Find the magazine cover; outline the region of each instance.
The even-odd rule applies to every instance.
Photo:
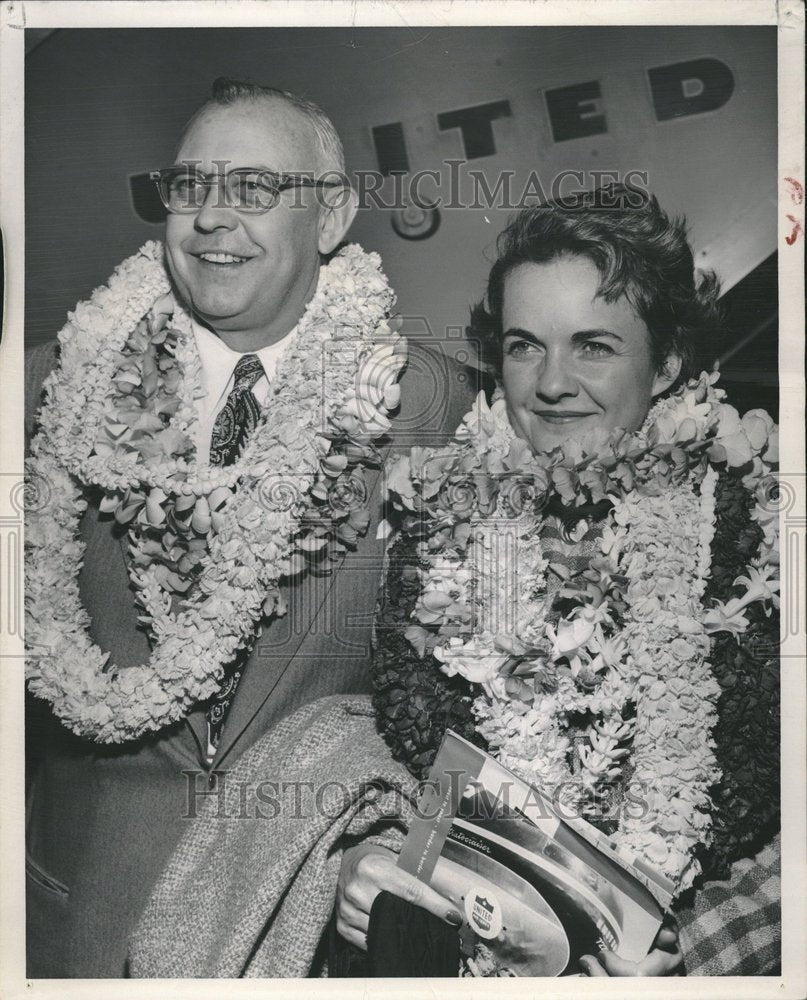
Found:
[[[674,887],[669,880],[641,863],[617,852],[606,835],[584,820],[572,816],[537,787],[529,785],[477,747],[448,730],[418,804],[418,814],[400,855],[399,866],[452,900],[465,918],[460,934],[466,955],[480,942],[491,951],[497,964],[519,976],[556,976],[576,972],[579,958],[605,948],[628,960],[638,961],[647,954],[660,926]]]

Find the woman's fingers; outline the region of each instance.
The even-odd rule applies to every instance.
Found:
[[[337,909],[336,928],[341,937],[361,950],[366,951],[367,947],[367,941],[368,917],[366,913],[347,902],[342,900]]]
[[[580,958],[579,963],[581,969],[588,977],[608,977],[608,972],[603,968],[595,957],[590,955],[585,955]]]
[[[668,976],[681,975],[683,971],[683,959],[680,951],[670,952],[655,948],[639,965],[639,975],[650,976]]]
[[[670,952],[656,948],[644,959],[638,963],[619,958],[611,951],[601,951],[597,957],[587,955],[580,958],[580,967],[588,976],[634,977],[654,977],[680,975],[683,971],[683,963],[680,951]]]
[[[597,956],[587,955],[580,959],[580,969],[590,976],[632,977],[637,976],[672,976],[685,974],[682,954],[680,950],[678,928],[674,918],[668,915],[654,940],[652,949],[645,959],[638,963],[625,960],[620,958],[610,951],[599,952]]]
[[[399,868],[395,867],[389,874],[389,879],[384,886],[388,891],[430,912],[443,921],[457,928],[462,924],[462,916],[451,901],[438,893],[432,888]]]
[[[642,975],[649,976],[656,976],[661,974],[660,972],[648,971],[640,971],[641,963],[637,963],[619,958],[610,951],[603,951],[600,956],[600,960],[608,976],[619,977],[633,977]]]
[[[462,917],[452,903],[429,886],[397,867],[397,856],[387,849],[370,845],[361,845],[345,851],[338,886],[338,908],[340,912],[348,904],[368,915],[375,898],[383,889],[429,911],[442,920],[456,927],[461,925]]]
[[[337,888],[338,901],[345,900],[355,906],[368,912],[373,900],[382,886],[377,885],[377,878],[380,871],[382,879],[385,866],[394,868],[397,859],[394,853],[383,847],[368,844],[351,847],[344,851]]]
[[[397,867],[395,856],[388,857],[384,855],[367,853],[356,865],[356,873],[363,886],[372,885],[375,890],[372,895],[373,900],[380,890],[385,890],[431,912],[440,919],[457,927],[462,923],[462,917],[450,901],[413,876]]]
[[[366,934],[369,920],[369,911],[378,889],[360,874],[360,861],[370,853],[392,854],[385,849],[369,845],[358,845],[344,851],[337,887],[336,912],[336,928],[341,937],[361,950],[367,950]]]
[[[657,948],[665,951],[674,952],[678,950],[678,934],[677,929],[670,927],[662,927],[657,936],[654,943],[653,948]]]
[[[357,908],[348,903],[344,903],[339,907],[338,914],[338,920],[340,920],[347,926],[363,934],[367,933],[369,922],[368,914],[364,911]]]
[[[340,936],[346,941],[363,951],[367,951],[367,944],[366,931],[362,931],[345,922],[339,914],[336,921],[336,929]]]
[[[602,951],[596,956],[583,956],[580,961],[581,967],[591,977],[634,977],[642,975],[658,975],[662,973],[649,971],[640,971],[640,964],[619,958],[610,951]]]

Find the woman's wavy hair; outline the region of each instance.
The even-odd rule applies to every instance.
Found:
[[[702,370],[711,368],[718,354],[723,322],[718,300],[720,283],[712,272],[696,275],[684,219],[672,219],[663,212],[654,196],[625,185],[609,185],[577,196],[526,208],[515,215],[497,240],[497,257],[489,276],[486,299],[472,308],[468,337],[478,342],[482,361],[499,379],[502,365],[502,313],[505,276],[521,263],[545,263],[564,255],[584,256],[593,262],[601,275],[600,295],[609,303],[625,295],[650,332],[653,361],[660,372],[671,353],[682,357],[681,374],[669,391]]]

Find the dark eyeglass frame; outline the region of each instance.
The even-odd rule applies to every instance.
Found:
[[[209,189],[213,186],[220,187],[224,181],[224,205],[243,214],[263,214],[276,206],[283,191],[292,188],[313,188],[319,191],[323,188],[344,186],[344,182],[316,179],[311,175],[275,172],[266,168],[237,168],[229,171],[205,174],[192,168],[180,166],[151,170],[148,177],[156,184],[161,201],[170,214],[197,214],[207,200]],[[168,187],[169,181],[180,176],[193,177],[202,183],[207,190],[203,201],[197,204],[189,200],[185,207],[172,206]],[[228,184],[231,177],[240,177],[256,174],[265,191],[265,201],[260,200],[254,205],[239,203],[230,198]]]

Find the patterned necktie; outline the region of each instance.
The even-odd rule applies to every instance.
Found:
[[[216,418],[212,431],[210,451],[210,464],[225,466],[235,462],[246,439],[258,423],[260,416],[260,407],[252,392],[254,386],[264,373],[263,367],[258,357],[252,353],[241,357],[235,367],[233,386],[223,408]]]
[[[265,372],[257,355],[249,354],[241,357],[237,363],[234,372],[234,383],[223,408],[216,418],[212,431],[210,451],[210,464],[226,466],[234,463],[249,435],[254,429],[260,419],[260,407],[251,390]],[[211,760],[220,741],[226,716],[241,676],[241,669],[235,668],[226,676],[221,689],[213,698],[207,710],[208,734],[208,759]]]

